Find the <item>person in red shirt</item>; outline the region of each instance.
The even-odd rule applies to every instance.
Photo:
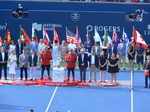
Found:
[[[45,67],[47,69],[48,77],[48,79],[52,79],[50,77],[50,69],[49,71],[50,67],[50,61],[52,58],[51,52],[49,51],[47,46],[46,46],[44,51],[42,51],[42,53],[40,55],[40,59],[42,59],[42,65],[41,66],[42,70],[41,75],[42,73],[41,78],[42,81],[43,79],[43,78]]]
[[[72,75],[73,79],[74,82],[74,78],[75,72],[74,71],[76,64],[76,53],[75,55],[73,49],[69,49],[69,53],[67,54],[66,55],[65,59],[66,63],[66,67],[68,71],[68,82],[70,78],[70,71],[72,71]]]

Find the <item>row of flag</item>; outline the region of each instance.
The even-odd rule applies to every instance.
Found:
[[[115,47],[117,47],[119,43],[119,39],[115,29],[113,29],[112,39],[109,35],[106,29],[104,27],[104,33],[103,40],[107,45],[108,46],[113,42]],[[74,32],[69,31],[67,27],[66,28],[66,37],[67,43],[70,43],[73,38],[75,44],[78,45],[79,42],[82,42],[81,39],[79,32],[78,27],[76,27],[76,34],[72,33]],[[133,29],[133,41],[136,43],[135,48],[140,42],[145,49],[147,47],[147,45],[145,41],[138,31],[134,28]],[[20,38],[24,43],[24,40],[27,40],[28,42],[29,45],[31,41],[25,30],[23,29],[21,25],[20,26]],[[43,27],[43,39],[45,39],[45,43],[46,45],[51,44],[51,42],[46,30],[44,26]],[[94,41],[96,42],[100,42],[100,46],[102,46],[102,40],[96,28],[95,27],[94,36]],[[5,38],[9,44],[12,39],[12,36],[11,38],[10,32],[8,28],[8,27],[7,23],[6,26]],[[124,42],[126,45],[127,48],[129,44],[129,39],[124,29],[123,28],[123,32],[122,37],[124,41]],[[57,40],[59,44],[60,42],[60,40],[55,27],[53,27],[53,31],[54,35],[53,40]],[[35,30],[32,26],[32,37],[36,38],[36,42],[38,42],[38,38],[35,32]],[[2,39],[0,36],[0,44],[2,44]]]

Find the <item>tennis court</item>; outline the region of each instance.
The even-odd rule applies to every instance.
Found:
[[[118,78],[119,85],[115,87],[81,87],[77,86],[73,87],[58,87],[56,90],[56,87],[48,86],[40,86],[36,85],[34,86],[4,85],[0,85],[0,112],[28,112],[29,109],[33,109],[36,112],[46,112],[46,108],[49,112],[54,112],[57,110],[61,112],[66,112],[71,109],[71,112],[130,112],[131,107],[130,98],[131,100],[130,93],[130,71],[121,71],[116,75],[118,75],[117,80]],[[146,89],[142,87],[144,87],[144,76],[142,71],[134,71],[134,89],[135,87],[134,96],[134,111],[137,112],[149,112],[150,108],[149,104],[150,100],[150,89]],[[74,72],[76,73],[75,77],[79,80],[79,69]],[[37,76],[40,77],[41,70],[39,68],[37,71]],[[107,74],[107,80],[111,79],[110,78],[110,74],[108,72]],[[17,73],[16,77],[19,77],[19,70],[17,67]],[[97,79],[99,79],[99,72],[97,69]],[[87,69],[87,80],[88,78],[88,73],[89,71]],[[44,77],[47,77],[46,72],[45,73]]]

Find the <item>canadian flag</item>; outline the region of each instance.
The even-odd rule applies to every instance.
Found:
[[[60,40],[56,31],[56,29],[57,28],[53,27],[54,37],[53,41],[55,40],[59,41],[57,42],[60,43]]]
[[[136,44],[135,43],[135,48],[139,47],[138,46],[138,44],[142,44],[142,48],[143,46],[145,50],[147,47],[147,45],[145,41],[139,32],[134,28],[133,31],[133,40]]]

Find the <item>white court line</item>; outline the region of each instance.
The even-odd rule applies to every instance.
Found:
[[[48,112],[50,106],[54,97],[57,90],[58,86],[57,86],[54,91],[52,96],[47,107],[46,111],[44,112]]]

